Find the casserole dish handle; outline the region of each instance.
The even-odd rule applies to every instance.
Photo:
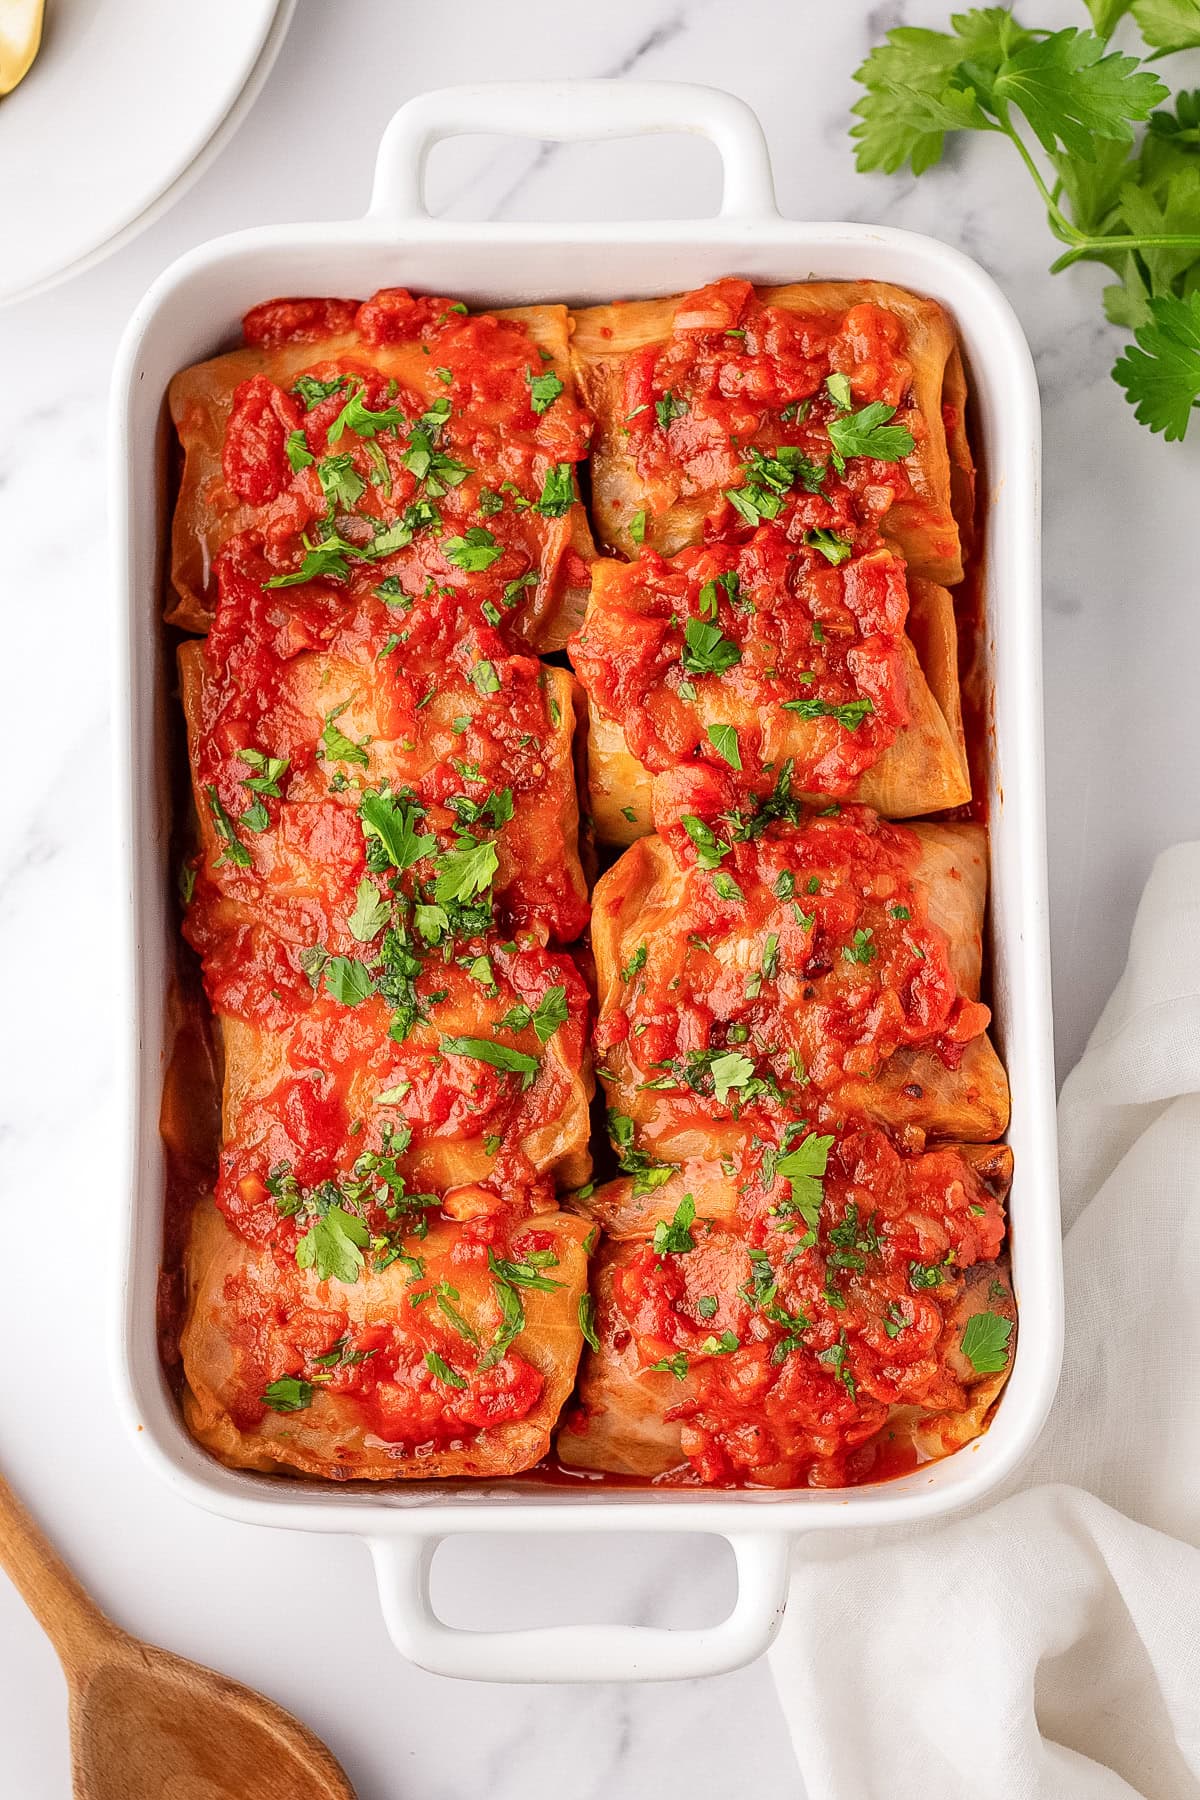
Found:
[[[432,1609],[429,1574],[440,1537],[405,1534],[370,1538],[385,1619],[394,1643],[408,1659],[433,1673],[472,1680],[545,1683],[682,1679],[728,1672],[751,1662],[766,1650],[779,1630],[786,1601],[790,1539],[783,1532],[729,1534],[737,1568],[738,1592],[730,1615],[713,1626],[689,1629],[595,1624],[544,1627],[496,1632],[449,1627]]]
[[[478,83],[440,89],[413,98],[397,111],[386,129],[379,148],[370,216],[397,222],[429,220],[424,194],[426,162],[435,143],[452,136],[483,133],[564,141],[673,132],[703,136],[715,145],[723,168],[722,218],[778,218],[769,153],[759,119],[743,101],[729,93],[696,84],[613,80],[566,80],[525,83]]]

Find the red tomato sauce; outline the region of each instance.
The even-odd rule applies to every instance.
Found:
[[[747,1134],[760,1128],[760,1117],[795,1117],[821,1105],[836,1113],[842,1081],[871,1076],[899,1049],[921,1048],[956,1067],[967,1044],[988,1026],[989,1009],[959,995],[945,935],[929,918],[927,902],[915,877],[921,845],[914,833],[853,805],[803,818],[800,828],[773,822],[751,837],[721,777],[680,772],[669,794],[656,794],[666,813],[660,827],[686,877],[670,933],[648,944],[646,959],[624,984],[619,1005],[605,1010],[595,1033],[600,1053],[619,1047],[641,1080],[689,1105],[692,1092],[712,1118],[739,1118]],[[719,1095],[703,1072],[715,1054],[733,1054],[753,1064],[754,1078]]]
[[[620,724],[632,755],[654,773],[698,757],[720,767],[735,757],[747,787],[760,786],[785,749],[792,757],[796,790],[847,797],[909,721],[906,673],[902,650],[908,599],[903,563],[882,546],[834,566],[820,550],[807,545],[805,515],[824,504],[814,498],[811,508],[794,512],[784,525],[763,524],[745,541],[714,542],[664,559],[651,550],[607,579],[583,629],[570,646],[575,669],[601,711]],[[705,726],[714,717],[734,723],[736,748],[721,754],[721,736]]]
[[[829,454],[828,423],[838,409],[825,384],[831,375],[847,377],[853,408],[879,403],[895,408],[894,423],[905,426],[919,446],[927,430],[911,391],[912,366],[905,355],[903,323],[882,308],[865,301],[840,314],[805,315],[761,303],[748,282],[726,278],[686,296],[676,312],[671,339],[630,356],[623,366],[622,423],[656,513],[678,500],[742,484],[749,449],[792,446],[823,466]],[[892,505],[917,499],[904,463],[854,457],[840,474],[826,473],[824,511],[811,522],[864,531],[869,542]],[[738,513],[720,497],[706,525],[712,536],[724,536],[739,529]],[[795,503],[804,511],[809,503],[797,496]]]
[[[641,1368],[664,1364],[679,1398],[664,1397],[666,1419],[680,1422],[682,1451],[696,1477],[714,1485],[839,1486],[879,1477],[879,1457],[891,1454],[884,1429],[893,1406],[953,1415],[968,1408],[980,1377],[960,1350],[970,1270],[997,1257],[1005,1233],[1003,1206],[968,1159],[951,1147],[904,1159],[876,1127],[855,1127],[824,1135],[798,1125],[766,1146],[760,1139],[735,1165],[739,1217],[729,1223],[695,1218],[690,1248],[658,1253],[649,1242],[620,1247],[602,1332],[619,1352],[633,1341]],[[781,1153],[817,1149],[808,1167],[824,1169],[817,1229],[794,1198],[797,1191],[777,1170]],[[1011,1323],[1011,1293],[998,1279],[986,1288],[986,1305]]]
[[[226,428],[222,460],[229,501],[251,510],[250,541],[267,565],[266,576],[305,585],[310,575],[363,594],[391,581],[411,602],[433,588],[457,595],[461,615],[486,619],[518,642],[562,584],[586,584],[586,565],[572,547],[573,468],[587,452],[591,423],[521,320],[468,313],[458,302],[384,289],[369,302],[281,300],[253,310],[245,324],[246,342],[258,348],[311,344],[315,358],[286,391],[261,373],[238,384]],[[408,380],[381,372],[389,357],[398,358]]]

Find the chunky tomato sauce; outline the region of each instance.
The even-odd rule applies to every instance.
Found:
[[[574,468],[588,453],[593,423],[529,319],[469,314],[459,302],[384,289],[370,300],[275,300],[246,316],[246,345],[287,358],[233,389],[206,508],[226,526],[204,587],[213,627],[181,662],[201,844],[185,866],[186,930],[225,1038],[226,1072],[216,1202],[237,1242],[216,1310],[234,1372],[225,1401],[234,1428],[253,1437],[289,1412],[408,1460],[459,1449],[537,1411],[554,1361],[573,1363],[580,1333],[656,1387],[663,1422],[680,1433],[675,1481],[837,1486],[896,1472],[911,1457],[950,1448],[901,1413],[969,1418],[1010,1352],[1012,1296],[992,1265],[1003,1243],[1002,1175],[956,1147],[925,1153],[853,1118],[852,1091],[916,1048],[953,1070],[989,1016],[957,989],[947,939],[930,917],[915,834],[854,805],[801,810],[800,794],[848,797],[908,724],[905,566],[881,533],[896,506],[921,517],[912,453],[926,435],[900,320],[871,302],[815,319],[761,304],[747,282],[728,279],[684,299],[669,339],[623,359],[621,435],[655,513],[702,496],[701,544],[603,570],[572,656],[593,700],[655,776],[655,819],[682,878],[671,927],[637,947],[594,1033],[608,1079],[739,1128],[738,1154],[721,1167],[737,1198],[719,1217],[669,1210],[637,1239],[605,1246],[595,1297],[522,1340],[528,1295],[558,1291],[565,1235],[585,1228],[557,1212],[555,1185],[578,1179],[589,1062],[589,990],[569,951],[589,919],[578,853],[571,678],[524,653],[548,612],[589,577]],[[168,1084],[164,1129],[181,1194],[212,1179]],[[638,1195],[667,1178],[627,1118],[618,1150]],[[181,1301],[166,1284],[164,1322]]]
[[[223,1322],[237,1370],[237,1394],[231,1413],[239,1430],[251,1431],[267,1417],[272,1384],[304,1383],[316,1395],[334,1397],[357,1432],[374,1437],[402,1453],[423,1455],[468,1444],[481,1430],[523,1419],[537,1403],[545,1385],[540,1371],[514,1347],[489,1357],[489,1345],[466,1334],[463,1315],[454,1301],[469,1282],[488,1278],[489,1254],[522,1267],[531,1253],[557,1267],[552,1238],[518,1205],[505,1205],[486,1190],[462,1191],[460,1202],[479,1201],[480,1211],[460,1224],[447,1251],[444,1228],[434,1224],[428,1237],[406,1235],[402,1253],[412,1275],[401,1305],[365,1321],[337,1302],[345,1290],[341,1282],[326,1283],[320,1304],[305,1290],[293,1256],[282,1245],[272,1263],[250,1263],[237,1280],[227,1281]],[[379,1241],[387,1245],[394,1224],[383,1207],[365,1213]]]
[[[658,1253],[650,1243],[619,1248],[602,1329],[618,1353],[633,1342],[640,1365],[663,1376],[665,1418],[680,1421],[682,1450],[693,1473],[708,1484],[840,1486],[872,1477],[886,1440],[880,1437],[894,1406],[957,1414],[969,1407],[979,1375],[961,1349],[964,1322],[985,1308],[995,1335],[1011,1337],[1012,1294],[992,1273],[981,1285],[968,1272],[998,1256],[1004,1235],[1003,1207],[971,1163],[955,1148],[903,1159],[877,1128],[854,1128],[825,1135],[798,1123],[768,1146],[758,1139],[737,1165],[737,1231],[699,1216],[688,1233],[691,1244]],[[823,1175],[810,1197],[820,1209],[816,1230],[801,1186],[777,1172],[798,1160]]]
[[[847,797],[909,721],[903,639],[908,602],[903,563],[883,546],[838,562],[808,543],[808,518],[829,507],[816,497],[781,524],[764,524],[743,542],[713,542],[666,559],[651,551],[606,580],[584,628],[571,645],[575,668],[596,705],[622,727],[627,745],[638,761],[656,773],[696,758],[742,770],[747,787],[770,786],[770,770],[790,754],[797,790]]]
[[[734,784],[717,775],[682,771],[656,793],[660,827],[684,876],[669,934],[659,934],[631,957],[618,1003],[605,1009],[596,1028],[597,1049],[631,1066],[634,1080],[670,1104],[701,1108],[709,1117],[738,1119],[748,1134],[765,1118],[793,1117],[818,1105],[837,1114],[842,1084],[874,1076],[898,1050],[921,1048],[954,1068],[968,1043],[987,1028],[989,1009],[959,995],[944,932],[929,920],[927,901],[916,875],[921,846],[914,833],[853,805],[807,816],[791,804],[783,821],[739,812]],[[717,1057],[735,1058],[716,1069]]]
[[[829,421],[842,411],[827,384],[830,377],[844,377],[854,409],[875,403],[896,409],[892,421],[919,444],[927,429],[911,392],[912,366],[906,356],[903,323],[883,308],[867,301],[841,314],[805,315],[760,303],[748,282],[728,278],[686,295],[675,315],[671,339],[630,355],[623,368],[623,426],[655,513],[682,498],[745,485],[748,451],[789,446],[822,469],[830,457]],[[857,457],[825,475],[821,505],[814,511],[801,496],[795,503],[817,525],[871,537],[895,503],[915,498],[904,461]],[[707,525],[714,538],[738,531],[742,517],[722,495]]]
[[[275,579],[300,584],[320,577],[356,594],[390,585],[410,602],[437,588],[457,601],[459,619],[482,617],[519,642],[562,583],[586,583],[586,565],[571,547],[575,467],[587,451],[591,423],[522,322],[486,314],[468,315],[460,303],[385,289],[367,303],[282,301],[256,309],[246,320],[247,343],[269,349],[310,344],[315,359],[285,390],[262,373],[240,383],[234,393],[221,456],[228,500],[251,510],[253,545]],[[401,376],[383,372],[380,362],[400,368]]]

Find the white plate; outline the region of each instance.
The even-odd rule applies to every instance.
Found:
[[[257,93],[281,41],[296,0],[168,0],[47,0],[43,47],[28,77],[0,106],[0,303],[26,297],[83,269],[151,222],[216,153]]]

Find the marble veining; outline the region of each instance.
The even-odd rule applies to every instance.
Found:
[[[130,1627],[260,1686],[303,1714],[343,1758],[364,1800],[552,1799],[686,1800],[696,1793],[800,1792],[781,1714],[764,1664],[714,1682],[659,1688],[461,1688],[405,1666],[387,1641],[364,1548],[237,1526],[192,1510],[157,1483],[120,1429],[110,1391],[117,1163],[111,1022],[125,1004],[112,952],[122,904],[109,781],[109,665],[117,625],[105,555],[105,382],[119,331],[143,288],[177,253],[215,233],[274,220],[352,216],[365,206],[376,142],[392,109],[411,93],[460,80],[603,74],[686,79],[734,88],[759,110],[772,145],[780,205],[786,215],[885,221],[942,236],[984,262],[1012,298],[1036,352],[1045,403],[1047,747],[1060,1067],[1071,1064],[1119,968],[1135,900],[1156,850],[1197,830],[1193,687],[1200,643],[1192,521],[1200,442],[1168,448],[1139,429],[1107,375],[1119,338],[1102,320],[1096,269],[1049,277],[1053,248],[1035,197],[1000,143],[973,141],[920,181],[857,176],[846,136],[854,66],[889,24],[943,24],[951,2],[698,1],[661,7],[625,0],[587,9],[552,0],[415,9],[386,0],[305,1],[260,102],[232,144],[178,207],[112,260],[66,287],[1,315],[0,482],[6,637],[0,885],[6,1029],[0,1120],[6,1295],[0,1322],[0,1461],[105,1603]],[[584,1618],[693,1624],[720,1615],[732,1595],[728,1553],[699,1538],[618,1540],[594,1535],[580,1541],[451,1545],[438,1584],[448,1617],[479,1626]],[[700,214],[716,200],[712,154],[682,140],[546,148],[468,139],[440,150],[431,169],[431,201],[456,216],[515,218]],[[65,1800],[68,1788],[63,1690],[51,1655],[6,1584],[0,1583],[0,1787],[24,1800]],[[1084,22],[1081,0],[1029,0],[1024,12],[1050,25]]]

